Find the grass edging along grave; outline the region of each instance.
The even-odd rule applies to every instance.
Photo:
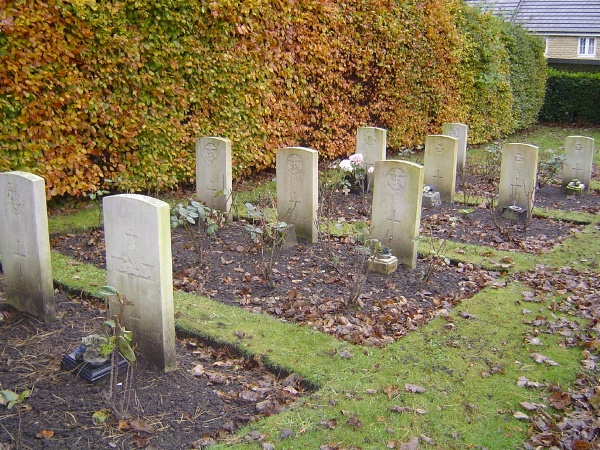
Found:
[[[243,353],[261,356],[272,367],[292,371],[320,389],[280,415],[270,417],[245,429],[220,448],[260,448],[258,442],[245,442],[244,434],[255,428],[268,441],[277,441],[277,448],[316,448],[329,443],[349,448],[353,446],[383,447],[391,441],[404,442],[421,434],[443,448],[451,444],[460,446],[479,445],[489,448],[512,448],[526,440],[528,423],[513,418],[514,412],[521,411],[518,402],[545,403],[549,394],[543,389],[524,389],[516,384],[520,375],[545,385],[553,381],[563,386],[574,380],[580,367],[579,349],[561,349],[556,336],[543,336],[544,346],[536,349],[524,344],[524,335],[531,327],[524,323],[530,315],[523,313],[519,284],[508,281],[506,287],[485,289],[455,308],[447,318],[440,317],[384,349],[360,347],[335,339],[311,329],[284,322],[190,294],[175,293],[178,328],[221,344],[232,345]],[[600,247],[596,222],[549,253],[538,258],[538,262],[557,267],[573,263],[578,264],[586,256],[588,266],[596,268]],[[62,285],[94,295],[105,279],[104,271],[53,252],[52,258],[54,277]],[[532,270],[533,258],[520,253],[491,251],[489,264],[497,264],[505,252],[514,259],[507,272]],[[488,248],[450,243],[457,260],[475,262],[470,258],[487,253]],[[560,364],[552,367],[534,363],[529,355],[536,350]],[[551,315],[547,303],[529,306],[533,315]],[[295,438],[279,442],[281,431],[292,429]],[[405,388],[407,384],[424,388],[424,393],[409,392]]]

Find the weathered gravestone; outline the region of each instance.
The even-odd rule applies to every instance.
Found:
[[[196,195],[198,200],[211,208],[227,213],[230,209],[232,201],[232,167],[231,142],[228,138],[214,137],[203,137],[196,140]]]
[[[563,188],[575,179],[584,184],[584,193],[589,193],[590,185],[592,177],[592,168],[594,152],[594,139],[581,136],[567,136],[565,143],[565,159],[562,171],[562,184]]]
[[[175,370],[175,334],[172,277],[172,268],[170,214],[169,205],[162,201],[134,193],[105,197],[103,202],[106,252],[107,284],[114,287],[127,298],[128,304],[125,309],[125,327],[133,332],[136,348],[160,369],[167,371]],[[118,313],[118,307],[111,301],[111,317]]]
[[[503,150],[502,157],[498,199],[498,208],[501,210],[514,206],[521,208],[527,213],[532,211],[534,199],[536,183],[538,160],[538,147],[532,145],[519,143],[510,143],[505,146]]]
[[[430,135],[426,137],[424,163],[424,183],[433,187],[440,192],[440,197],[443,202],[452,203],[455,191],[456,176],[458,139],[450,136],[440,135]]]
[[[55,319],[56,310],[51,265],[51,257],[49,241],[44,178],[25,172],[14,171],[0,174],[0,253],[5,283],[4,293],[7,302],[19,310],[30,314],[43,321],[51,321]]]
[[[277,150],[276,159],[277,203],[278,220],[285,222],[294,226],[297,237],[305,239],[313,243],[317,242],[318,231],[316,223],[318,204],[318,152],[311,149],[299,147],[288,147]]]
[[[442,135],[446,135],[458,139],[457,150],[457,169],[459,172],[463,172],[466,162],[468,135],[468,126],[464,124],[458,123],[444,123],[442,129]]]
[[[390,248],[393,255],[397,257],[399,262],[413,269],[416,265],[419,229],[420,225],[424,172],[423,166],[411,162],[392,160],[375,162],[375,171],[371,221],[371,236],[379,241],[385,246]]]
[[[385,129],[373,127],[359,127],[357,130],[356,153],[362,153],[366,167],[373,167],[376,161],[386,160],[386,140],[387,130]]]
[[[387,129],[372,127],[359,127],[357,130],[356,153],[363,154],[364,162],[366,168],[374,167],[375,162],[386,159]],[[371,190],[373,183],[373,174],[367,173],[367,186],[364,187]]]

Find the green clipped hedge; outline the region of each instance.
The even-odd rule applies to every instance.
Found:
[[[600,73],[576,72],[564,72],[551,69],[549,72],[544,103],[540,113],[540,120],[548,122],[587,123],[596,124],[600,123]]]
[[[511,39],[501,21],[465,6],[461,0],[429,0],[394,2],[379,0],[341,3],[310,0],[299,2],[267,0],[0,0],[0,155],[0,170],[26,170],[45,177],[48,197],[81,196],[106,188],[121,191],[161,191],[194,178],[194,140],[202,135],[223,136],[232,139],[234,176],[239,177],[273,166],[277,147],[299,145],[315,148],[324,160],[349,154],[354,150],[356,127],[367,125],[387,128],[390,148],[421,144],[427,134],[439,133],[442,122],[463,121],[471,126],[471,142],[481,142],[512,131],[535,115],[535,94],[525,86],[540,73],[538,48],[523,34]],[[521,58],[534,62],[527,67],[518,65]],[[523,112],[525,103],[532,111]],[[509,59],[513,51],[519,58]]]

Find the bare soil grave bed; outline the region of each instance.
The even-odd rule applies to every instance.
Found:
[[[91,415],[108,407],[103,397],[108,381],[91,384],[60,368],[60,360],[76,346],[82,336],[101,330],[106,314],[101,303],[57,290],[59,321],[45,325],[4,305],[0,327],[1,388],[19,392],[29,388],[31,396],[0,415],[0,444],[8,448],[57,449],[70,448],[200,448],[217,440],[224,440],[243,425],[265,415],[276,413],[304,392],[300,381],[283,374],[279,378],[268,371],[259,361],[240,358],[225,349],[212,349],[193,339],[179,338],[177,344],[178,370],[166,374],[158,372],[142,358],[136,363],[134,390],[128,418],[119,422],[113,414],[104,424],[94,424]],[[383,347],[495,280],[499,274],[469,264],[445,265],[439,259],[419,258],[416,269],[411,271],[403,267],[388,276],[373,273],[368,276],[357,301],[349,305],[349,294],[355,285],[359,256],[352,238],[332,238],[315,245],[304,243],[276,254],[271,284],[266,281],[260,271],[261,258],[242,222],[234,222],[220,230],[216,241],[207,243],[202,265],[186,236],[179,230],[173,230],[174,284],[176,288],[209,296],[214,299],[316,328],[352,342]],[[460,205],[423,210],[423,232],[432,232],[434,237],[536,254],[547,251],[578,228],[572,224],[535,218],[527,230],[514,230],[514,242],[496,238],[490,212],[480,207],[467,214],[459,213]],[[51,237],[52,248],[78,260],[104,267],[104,251],[102,231],[95,230],[81,234]],[[370,198],[337,193],[333,199],[333,218],[348,222],[369,220]],[[556,188],[549,196],[538,195],[536,204],[560,205],[561,209],[597,212],[598,197],[567,198]],[[432,276],[425,282],[423,275],[432,269]],[[0,272],[0,292],[3,281]]]

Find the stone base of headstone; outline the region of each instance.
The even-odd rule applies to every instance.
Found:
[[[370,259],[370,270],[387,275],[397,270],[398,264],[397,257],[393,256],[388,256],[386,257],[378,257]]]
[[[516,205],[512,205],[514,206],[502,207],[501,217],[518,222],[525,222],[527,215],[527,211],[526,209]]]
[[[289,249],[294,247],[298,245],[298,243],[295,230],[294,225],[288,225],[286,229],[283,233],[283,241],[281,247],[283,249]]]
[[[422,206],[427,207],[436,207],[441,205],[441,200],[440,193],[437,191],[433,192],[429,192],[423,193],[422,200]]]

